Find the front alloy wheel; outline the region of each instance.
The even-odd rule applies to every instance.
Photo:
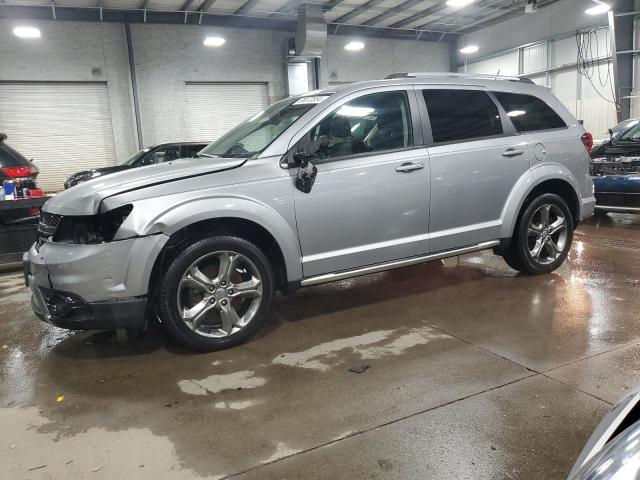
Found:
[[[177,302],[178,310],[183,322],[194,332],[205,337],[220,338],[235,334],[247,326],[255,316],[260,305],[262,294],[262,281],[260,273],[254,263],[244,255],[231,251],[218,251],[206,255],[198,259],[189,266],[182,276],[177,293]]]
[[[195,350],[212,351],[237,345],[249,339],[263,324],[270,309],[275,284],[272,266],[262,251],[254,244],[244,239],[231,236],[215,236],[193,240],[172,259],[161,280],[158,297],[158,311],[160,320],[170,334],[181,343]]]

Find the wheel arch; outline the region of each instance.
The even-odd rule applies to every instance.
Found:
[[[214,235],[228,235],[240,237],[252,242],[262,249],[272,263],[276,277],[278,291],[286,291],[302,278],[302,273],[299,248],[297,237],[285,219],[273,210],[259,203],[244,199],[228,199],[223,203],[210,201],[203,204],[199,202],[189,202],[173,207],[155,218],[146,220],[145,225],[140,225],[140,230],[147,234],[162,233],[170,237],[155,259],[152,274],[149,280],[149,291],[153,290],[154,284],[172,257],[181,247],[195,238]]]
[[[559,164],[540,166],[520,179],[513,190],[503,212],[502,228],[500,238],[505,239],[510,239],[524,210],[532,198],[544,193],[555,193],[566,201],[572,215],[574,228],[578,225],[580,218],[580,202],[578,182],[567,168]]]

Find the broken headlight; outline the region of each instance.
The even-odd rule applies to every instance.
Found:
[[[59,223],[53,238],[54,242],[78,244],[94,244],[112,241],[121,225],[126,219],[132,210],[133,206],[129,204],[114,209],[102,214],[86,216],[64,216]]]
[[[102,240],[103,241],[108,242],[112,241],[120,227],[132,211],[133,205],[129,204],[111,210],[103,214],[99,215],[99,230]]]

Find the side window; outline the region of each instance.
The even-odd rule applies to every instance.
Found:
[[[405,91],[394,91],[372,94],[363,96],[346,103],[339,107],[325,118],[311,130],[308,141],[315,141],[324,136],[328,139],[318,153],[321,160],[351,155],[400,149],[413,146],[413,140],[411,118],[408,99]]]
[[[180,158],[180,146],[169,146],[154,151],[146,155],[143,160],[142,164],[147,165],[156,164],[171,161]]]
[[[486,92],[473,90],[425,89],[423,93],[429,115],[434,143],[460,141],[502,134],[503,130],[497,106]]]
[[[203,149],[206,145],[202,145],[198,144],[199,145],[183,145],[182,149],[182,158],[194,158],[196,157],[198,152]]]
[[[534,96],[502,92],[493,92],[507,113],[517,131],[521,132],[541,130],[566,127],[566,124],[557,113],[542,100]]]

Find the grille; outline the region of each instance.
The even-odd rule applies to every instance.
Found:
[[[621,175],[640,172],[640,160],[624,161],[603,161],[598,159],[590,164],[590,175],[594,176],[609,175]]]
[[[61,216],[44,211],[41,211],[39,220],[41,224],[47,225],[50,226],[57,226],[61,218]]]
[[[38,235],[36,243],[36,250],[38,250],[43,243],[54,235],[59,224],[62,218],[62,216],[41,211],[38,226]]]

